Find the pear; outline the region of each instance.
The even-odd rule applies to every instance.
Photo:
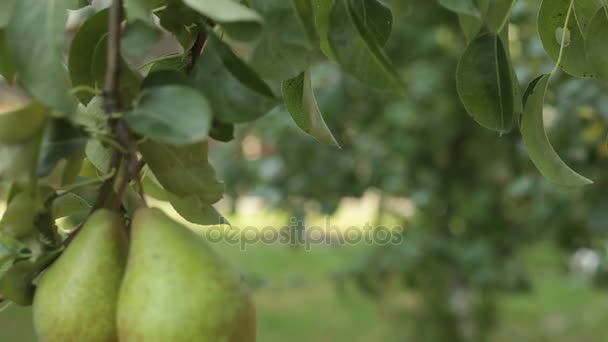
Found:
[[[255,341],[256,330],[255,311],[246,287],[240,277],[225,264],[199,236],[187,228],[175,222],[158,209],[141,208],[136,211],[132,223],[131,243],[126,271],[119,297],[117,321],[120,342],[246,342]]]
[[[118,341],[116,329],[116,307],[121,281],[125,271],[128,249],[128,240],[122,218],[118,214],[102,209],[93,213],[78,234],[62,254],[41,277],[34,297],[33,310],[34,327],[40,341],[53,342],[103,342]]]

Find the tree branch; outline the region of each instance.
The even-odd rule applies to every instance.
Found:
[[[192,72],[199,58],[206,43],[207,39],[207,32],[205,28],[201,28],[201,30],[198,35],[190,51],[190,55],[191,59],[185,71],[189,74]]]
[[[113,0],[110,8],[108,30],[108,39],[106,63],[106,71],[104,89],[104,100],[105,110],[108,115],[122,111],[122,106],[119,92],[120,64],[121,60],[120,47],[121,26],[123,15],[123,8],[122,0]]]

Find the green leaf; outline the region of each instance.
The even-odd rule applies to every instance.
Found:
[[[353,8],[360,18],[363,24],[373,36],[376,43],[381,46],[384,46],[390,37],[392,32],[393,18],[391,10],[380,2],[376,0],[351,0],[353,3]]]
[[[250,40],[255,38],[261,31],[263,21],[259,14],[247,7],[241,4],[237,1],[229,0],[182,0],[185,4],[207,17],[220,24],[231,37],[238,40]]]
[[[249,56],[249,62],[258,73],[266,79],[281,81],[287,79],[294,77],[307,68],[322,59],[322,55],[320,51],[302,46],[288,43],[282,41],[275,35],[271,33],[266,33]]]
[[[162,35],[160,30],[156,25],[153,19],[153,9],[166,4],[166,0],[124,0],[124,7],[127,23],[121,38],[121,47],[123,52],[127,55],[136,58],[141,58],[161,39]]]
[[[197,88],[205,94],[212,108],[214,117],[218,120],[227,123],[240,123],[254,120],[269,112],[277,103],[277,99],[262,95],[244,84],[224,65],[217,51],[217,45],[214,46],[213,41],[211,41],[199,59],[192,72],[192,76],[195,81]],[[243,74],[238,77],[243,78]]]
[[[170,194],[169,196],[171,204],[178,214],[188,221],[195,224],[202,225],[214,225],[227,223],[227,220],[211,205],[204,203],[195,195],[184,197],[180,197]]]
[[[0,29],[6,27],[9,23],[12,16],[15,5],[19,0],[4,0],[0,1]]]
[[[549,141],[546,134],[543,119],[544,98],[546,93],[551,76],[547,74],[540,76],[531,83],[525,93],[525,102],[524,113],[521,119],[520,128],[524,143],[531,159],[542,175],[550,181],[560,185],[569,186],[581,186],[593,183],[592,181],[580,175],[567,166],[556,153]]]
[[[0,279],[0,293],[2,297],[22,306],[27,306],[31,305],[33,300],[35,289],[33,282],[39,271],[35,264],[30,261],[21,261],[12,265],[12,266]]]
[[[8,45],[6,39],[6,29],[0,29],[0,76],[4,77],[8,82],[8,84],[12,82],[16,71],[15,69],[16,67],[12,57],[8,49]]]
[[[478,37],[468,45],[458,64],[457,71],[457,90],[464,107],[474,120],[484,127],[498,132],[502,134],[509,131],[512,127],[514,114],[514,92],[512,78],[512,69],[502,41],[498,35],[491,33],[487,33]]]
[[[55,219],[75,215],[88,213],[91,209],[90,204],[84,199],[76,194],[72,193],[67,193],[58,197],[53,201],[52,208],[52,212]]]
[[[460,14],[464,14],[470,16],[479,17],[480,15],[479,10],[473,1],[474,0],[438,0],[439,4],[447,9]]]
[[[126,108],[130,108],[132,102],[139,92],[139,88],[141,83],[142,77],[137,71],[132,70],[126,62],[121,58],[120,66],[119,87],[119,91],[123,104]],[[91,62],[91,72],[97,88],[99,89],[103,89],[105,82],[105,77],[107,66],[107,49],[108,35],[104,35],[97,43],[93,55],[93,59]]]
[[[323,58],[322,54],[316,44],[316,33],[310,31],[312,23],[306,23],[298,9],[302,11],[308,10],[303,5],[297,6],[295,0],[250,0],[251,6],[262,15],[266,24],[260,41],[250,54],[249,61],[255,70],[266,79],[283,80],[295,77],[310,66]],[[305,18],[309,21],[313,18]]]
[[[0,236],[0,279],[5,272],[9,269],[15,259],[15,258],[19,256],[19,251],[15,247],[15,243],[10,243],[9,238],[4,236]]]
[[[68,77],[63,65],[63,52],[65,41],[64,27],[67,19],[67,12],[74,0],[49,0],[41,2],[37,0],[21,0],[16,3],[7,30],[7,42],[15,63],[19,81],[27,91],[42,103],[58,111],[59,116],[70,116],[76,109],[76,102],[69,92],[70,87]]]
[[[53,170],[60,160],[65,159],[82,150],[86,143],[88,138],[80,129],[73,126],[67,121],[63,119],[53,119],[46,128],[44,134],[38,162],[38,176],[43,177],[48,176]]]
[[[592,19],[588,27],[586,45],[586,51],[588,60],[593,69],[597,72],[598,76],[604,79],[608,79],[608,47],[606,43],[606,37],[608,37],[608,8],[600,8]]]
[[[145,176],[143,177],[142,184],[143,190],[146,195],[161,201],[169,201],[169,196],[167,191],[160,184],[152,172],[145,172]]]
[[[289,44],[310,48],[313,48],[313,40],[311,39],[309,30],[306,26],[296,6],[297,1],[301,3],[304,1],[290,0],[249,0],[251,7],[259,13],[263,18],[265,22],[265,26],[266,31],[270,31],[274,34],[276,39]],[[306,10],[305,6],[301,4],[299,9]]]
[[[557,61],[560,53],[561,39],[565,24],[566,18],[570,8],[571,0],[543,0],[540,10],[538,20],[538,27],[541,40],[544,47],[548,55],[555,61]],[[580,77],[595,77],[595,72],[587,60],[585,52],[585,47],[584,34],[580,27],[588,25],[578,18],[576,11],[577,6],[570,15],[565,34],[567,38],[563,50],[563,55],[561,60],[560,67],[567,73],[573,76]],[[596,0],[578,0],[576,2],[593,2]]]
[[[180,197],[186,197],[192,195],[196,195],[203,203],[210,204],[217,202],[222,197],[224,189],[224,185],[216,180],[215,171],[208,161],[208,152],[207,143],[203,142],[192,145],[178,147],[159,143],[149,139],[138,147],[145,161],[160,183],[166,190]]]
[[[508,20],[511,14],[511,10],[516,0],[480,0],[483,16],[483,21],[487,26],[490,31],[496,33],[500,30],[508,26]]]
[[[96,85],[96,81],[92,71],[92,66],[96,47],[99,42],[108,33],[108,15],[109,11],[106,9],[92,15],[84,22],[76,33],[74,37],[70,48],[68,60],[68,67],[72,83],[74,87],[81,86],[86,86],[94,88]],[[79,92],[77,96],[83,104],[87,104],[95,95],[85,92]]]
[[[581,33],[585,36],[589,29],[588,26],[596,13],[606,4],[605,0],[575,0],[574,3],[574,13],[576,17],[575,20],[579,27]]]
[[[191,48],[197,37],[201,27],[205,24],[205,19],[201,14],[189,7],[180,1],[171,1],[167,4],[165,9],[157,13],[162,27],[173,34],[182,46],[185,51],[189,51]]]
[[[143,59],[149,51],[159,42],[162,37],[162,33],[159,28],[152,24],[151,24],[138,20],[133,22],[129,22],[124,30],[121,39],[121,47],[124,54],[137,59]]]
[[[336,56],[335,56],[329,43],[329,34],[331,14],[335,6],[336,0],[311,0],[312,4],[316,28],[319,35],[321,49],[324,53],[328,57],[333,60],[336,60]]]
[[[52,252],[42,256],[36,261],[25,260],[16,262],[0,279],[0,293],[2,297],[22,306],[28,306],[32,304],[35,288],[33,282],[40,272],[50,264],[60,254],[57,252]]]
[[[85,150],[85,154],[88,159],[94,166],[98,170],[104,173],[110,172],[111,164],[111,160],[113,152],[110,148],[103,145],[102,142],[96,139],[89,139],[86,144]]]
[[[9,144],[20,143],[29,140],[41,131],[47,121],[48,109],[34,100],[20,108],[5,112],[0,112],[0,142]]]
[[[329,47],[332,53],[328,57],[334,57],[342,68],[368,85],[381,89],[403,91],[403,85],[398,74],[391,63],[378,44],[374,35],[366,27],[363,20],[354,8],[353,0],[337,0],[330,15],[327,34]],[[326,33],[320,31],[320,35]]]
[[[474,39],[478,36],[483,25],[483,21],[479,18],[467,15],[459,14],[458,19],[459,17],[459,23],[462,30],[468,42],[472,41]]]
[[[31,181],[33,170],[35,170],[38,156],[38,150],[40,147],[40,136],[37,136],[36,138],[21,144],[7,145],[0,144],[0,179],[26,183]]]
[[[260,94],[271,98],[275,97],[272,91],[266,82],[262,80],[258,74],[237,56],[227,44],[222,41],[211,32],[208,35],[209,42],[213,47],[214,50],[224,65],[230,72],[235,77],[244,85]]]
[[[195,89],[179,85],[168,85],[160,87],[148,88],[142,92],[133,110],[124,114],[124,118],[132,129],[139,134],[158,141],[176,145],[185,145],[195,143],[206,139],[211,126],[212,114],[208,101],[203,94]]]
[[[210,131],[209,136],[215,140],[223,142],[228,142],[234,140],[235,136],[234,135],[234,131],[235,129],[234,124],[228,124],[215,120],[212,123],[212,127]]]
[[[309,39],[314,45],[318,45],[319,39],[316,29],[316,26],[314,18],[313,5],[311,0],[292,0],[295,9],[297,13],[299,19],[304,29],[308,35]]]
[[[284,100],[287,109],[298,126],[320,142],[328,145],[340,147],[325,122],[317,104],[312,85],[310,68],[293,79],[285,81],[282,86]]]
[[[159,70],[150,72],[147,77],[143,81],[141,87],[143,89],[161,87],[171,85],[176,85],[188,87],[196,87],[196,83],[183,72],[175,70],[167,69],[161,69]]]

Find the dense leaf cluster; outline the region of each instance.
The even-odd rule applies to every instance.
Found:
[[[0,121],[0,176],[6,187],[8,209],[1,223],[0,285],[2,298],[25,304],[30,300],[36,275],[47,266],[72,236],[56,227],[55,220],[67,217],[79,225],[91,211],[104,207],[119,207],[128,218],[145,199],[145,194],[170,203],[183,217],[197,224],[217,224],[223,217],[211,206],[223,196],[224,188],[207,158],[209,141],[231,141],[235,125],[256,120],[275,108],[286,108],[299,127],[322,143],[338,146],[319,109],[311,79],[311,66],[329,60],[339,65],[341,70],[378,89],[398,93],[404,89],[401,80],[383,49],[392,31],[393,13],[384,3],[376,0],[272,0],[229,1],[225,0],[114,0],[111,8],[100,7],[98,1],[61,0],[48,2],[8,0],[0,3],[0,72],[3,88]],[[78,15],[85,16],[74,32],[66,35],[66,23]]]

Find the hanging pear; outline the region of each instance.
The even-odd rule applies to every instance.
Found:
[[[33,316],[35,329],[40,342],[111,342],[118,341],[116,329],[116,307],[118,295],[126,264],[128,249],[128,240],[122,218],[118,214],[102,209],[92,214],[79,233],[53,265],[42,275],[34,297]]]
[[[254,342],[256,333],[255,311],[247,290],[239,276],[226,265],[200,237],[190,230],[175,222],[158,209],[141,208],[137,210],[132,221],[132,237],[127,268],[119,296],[117,321],[120,342]]]

